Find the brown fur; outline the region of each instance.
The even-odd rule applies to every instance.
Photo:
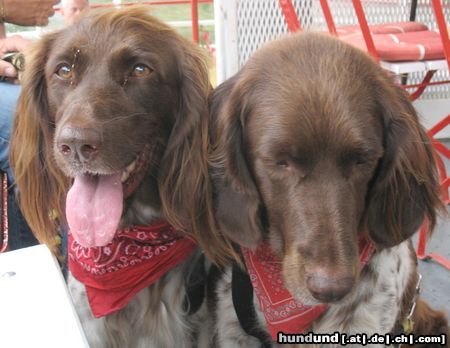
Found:
[[[366,232],[381,250],[398,245],[413,235],[426,217],[434,227],[438,212],[443,210],[432,146],[406,93],[394,84],[384,71],[365,54],[335,39],[317,34],[299,34],[271,43],[255,54],[238,74],[217,88],[212,98],[213,151],[212,156],[218,222],[224,234],[239,245],[254,248],[261,241],[267,241],[282,262],[285,285],[294,297],[306,304],[337,303],[358,288],[359,270],[357,236]]]
[[[413,346],[415,347],[450,347],[448,340],[450,333],[448,325],[447,320],[443,312],[436,311],[431,308],[428,304],[419,298],[417,301],[416,308],[413,316],[414,326],[414,335],[428,335],[445,334],[447,337],[447,341],[445,345],[437,344],[419,344]]]
[[[11,148],[11,164],[15,172],[21,207],[26,219],[40,242],[47,243],[55,252],[59,223],[64,223],[64,204],[71,177],[78,169],[66,163],[54,146],[55,138],[63,125],[82,125],[101,130],[104,137],[103,161],[92,171],[107,172],[123,168],[131,162],[145,144],[150,144],[153,150],[152,164],[142,184],[126,203],[129,208],[136,201],[157,211],[162,210],[164,217],[174,226],[198,241],[211,260],[221,263],[230,252],[229,247],[216,231],[214,225],[210,184],[207,171],[208,121],[208,97],[211,91],[205,59],[200,49],[164,24],[148,15],[143,7],[92,14],[75,26],[46,36],[37,43],[27,59],[27,66],[17,110]],[[149,62],[153,71],[149,77],[140,79],[128,78],[134,53],[141,56],[136,58]],[[75,62],[75,78],[73,86],[54,77],[60,60],[65,60],[70,64]],[[125,210],[121,225],[138,222],[132,212]],[[110,49],[116,56],[104,55]],[[75,57],[75,49],[80,49],[80,54]],[[94,25],[102,31],[98,32],[92,29]],[[135,47],[136,53],[126,47]],[[59,221],[52,219],[56,215]]]

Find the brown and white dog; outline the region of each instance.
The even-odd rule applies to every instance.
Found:
[[[70,275],[69,286],[91,347],[195,347],[199,321],[204,319],[205,311],[200,298],[194,306],[201,307],[194,314],[186,283],[196,279],[197,271],[202,272],[201,253],[191,240],[198,242],[210,259],[220,262],[229,252],[226,245],[214,229],[212,202],[207,163],[208,129],[208,100],[211,90],[206,62],[199,48],[164,24],[147,14],[143,7],[102,12],[91,12],[77,23],[61,31],[47,35],[37,43],[28,59],[15,122],[12,142],[11,161],[15,172],[21,205],[26,219],[40,241],[55,249],[59,223],[70,227],[69,265],[86,284],[90,302],[97,304],[97,315],[108,315],[95,319],[87,302],[85,286]],[[201,280],[192,287],[201,295],[203,291]],[[175,245],[182,247],[169,255],[168,250]],[[159,262],[148,266],[147,261],[158,257]],[[135,266],[140,267],[131,273],[123,272]]]
[[[438,211],[442,209],[432,147],[405,92],[395,85],[383,70],[364,53],[331,37],[310,33],[292,36],[270,43],[253,55],[238,74],[218,87],[213,94],[211,114],[213,154],[212,159],[218,223],[225,236],[240,246],[250,278],[256,296],[247,296],[240,275],[229,269],[212,272],[210,298],[214,310],[215,347],[247,347],[272,346],[281,322],[317,333],[346,333],[347,337],[357,334],[395,334],[403,331],[402,323],[415,303],[413,335],[442,334],[448,332],[445,316],[432,310],[418,298],[415,290],[418,280],[416,256],[409,239],[418,229],[425,217],[434,225]],[[311,316],[308,324],[295,322],[292,316]],[[377,249],[362,256],[362,246]],[[266,287],[274,287],[273,293],[266,294]],[[292,298],[286,297],[281,282]]]

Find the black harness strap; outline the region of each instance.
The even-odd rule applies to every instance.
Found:
[[[248,273],[243,270],[237,265],[235,264],[232,269],[232,298],[237,317],[241,326],[246,333],[258,339],[261,343],[261,348],[272,348],[272,341],[270,336],[263,330],[257,327],[257,317],[253,301],[253,288]]]
[[[205,257],[203,253],[196,261],[191,273],[187,276],[186,281],[186,294],[184,300],[183,306],[184,310],[189,314],[187,315],[192,315],[196,313],[202,305],[205,298],[205,294],[207,275],[205,265]]]

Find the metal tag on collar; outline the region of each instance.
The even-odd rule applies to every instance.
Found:
[[[417,302],[417,297],[420,293],[420,286],[422,278],[422,274],[418,273],[418,278],[416,286],[415,293],[408,315],[405,319],[402,324],[404,332],[405,333],[409,333],[413,332],[414,326],[414,322],[412,318],[413,317]]]

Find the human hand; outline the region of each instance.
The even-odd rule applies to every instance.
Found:
[[[25,26],[43,26],[48,24],[48,18],[54,15],[55,11],[53,6],[60,2],[57,0],[3,0],[4,12],[5,16],[4,20],[9,23]]]
[[[29,45],[32,42],[18,35],[14,35],[0,40],[0,58],[7,53],[12,52],[21,52],[25,50]],[[13,65],[5,61],[0,59],[0,76],[7,77],[17,77],[17,72]]]

